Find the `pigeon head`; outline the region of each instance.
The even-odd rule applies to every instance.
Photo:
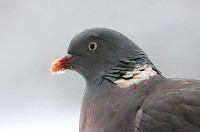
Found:
[[[138,69],[138,64],[144,65],[148,64],[154,67],[153,65],[143,51],[134,43],[124,35],[116,31],[110,29],[100,28],[91,28],[93,29],[88,29],[78,34],[74,37],[70,43],[68,50],[68,55],[63,58],[64,59],[59,60],[58,68],[63,70],[68,69],[73,69],[82,75],[86,80],[87,84],[91,84],[94,85],[99,83],[103,81],[103,80],[112,81],[112,82],[120,79],[120,76],[129,71],[133,70],[137,67]]]

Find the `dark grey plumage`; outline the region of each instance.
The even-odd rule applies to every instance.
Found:
[[[149,59],[145,53],[135,44],[129,39],[120,33],[109,29],[101,28],[93,28],[84,31],[75,36],[71,42],[67,53],[75,56],[65,68],[72,68],[83,76],[86,80],[87,84],[82,104],[80,119],[80,132],[196,132],[200,131],[200,81],[195,80],[177,79],[168,79],[162,76],[160,72]],[[93,43],[92,47],[88,47]]]

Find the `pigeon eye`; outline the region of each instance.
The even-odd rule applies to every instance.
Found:
[[[97,43],[96,42],[92,42],[88,45],[88,49],[91,51],[93,51],[97,49]]]

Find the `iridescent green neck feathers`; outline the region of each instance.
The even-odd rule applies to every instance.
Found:
[[[122,88],[130,87],[132,85],[137,84],[140,82],[150,78],[157,74],[161,74],[160,72],[153,64],[149,59],[147,55],[142,51],[140,51],[133,55],[125,58],[121,59],[117,65],[106,71],[104,75],[104,79],[106,79],[117,85]]]

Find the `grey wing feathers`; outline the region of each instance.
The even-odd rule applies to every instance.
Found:
[[[200,131],[200,81],[192,80],[175,79],[171,80],[169,79],[162,83],[163,84],[158,84],[155,89],[145,100],[141,108],[143,109],[143,115],[142,120],[140,125],[141,131],[145,131],[149,132],[153,131],[164,132],[195,132]]]

